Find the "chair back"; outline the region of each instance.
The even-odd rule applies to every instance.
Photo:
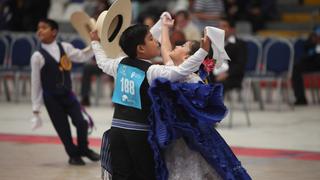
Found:
[[[34,44],[32,39],[28,36],[19,36],[21,37],[16,37],[12,42],[10,50],[10,57],[11,61],[10,65],[13,67],[21,68],[30,67],[30,59],[32,54],[34,50]]]
[[[288,40],[287,39],[277,38],[279,39],[274,39],[267,43],[265,49],[263,59],[264,57],[264,68],[263,72],[266,74],[281,75],[287,75],[287,77],[291,77],[294,59],[294,51],[292,43]]]
[[[247,54],[246,72],[246,73],[250,73],[259,74],[260,70],[260,66],[262,57],[262,46],[261,42],[257,39],[253,37],[246,37],[242,39],[246,42]]]
[[[86,47],[86,45],[84,41],[79,37],[74,37],[76,38],[73,38],[70,42],[75,48],[82,49]]]
[[[76,48],[81,49],[85,48],[86,46],[85,42],[79,37],[74,37],[76,38],[71,39],[70,43]],[[73,63],[73,66],[72,71],[82,71],[83,65],[83,63]]]

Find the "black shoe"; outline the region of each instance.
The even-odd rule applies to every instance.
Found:
[[[86,97],[83,97],[81,101],[81,105],[86,106],[90,106],[91,105],[90,100],[88,96],[84,96]]]
[[[299,100],[295,102],[294,105],[299,106],[303,106],[307,105],[307,101],[302,101],[304,100],[300,101]]]
[[[69,164],[72,165],[81,166],[85,165],[85,163],[82,159],[81,157],[71,157],[69,160]]]
[[[92,150],[88,149],[84,154],[81,155],[88,158],[92,161],[99,161],[100,159],[100,155]]]

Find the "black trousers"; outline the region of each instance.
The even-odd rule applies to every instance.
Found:
[[[155,171],[155,167],[153,157],[153,153],[149,144],[147,140],[148,132],[142,131],[129,130],[117,128],[112,127],[110,133],[110,144],[111,158],[112,172],[113,170],[112,179],[115,180],[156,180]]]
[[[91,90],[91,79],[93,75],[100,76],[102,74],[102,70],[95,64],[86,64],[83,69],[82,83],[81,86],[81,94],[82,98],[89,97]]]
[[[47,95],[43,95],[44,103],[54,127],[58,134],[60,139],[62,142],[69,157],[78,157],[85,153],[88,149],[88,138],[87,140],[88,132],[88,123],[85,121],[81,112],[80,105],[76,98],[72,95],[67,95],[59,96]],[[68,116],[71,116],[72,124],[76,127],[77,133],[77,146],[73,143],[72,138],[70,126],[68,119]]]
[[[229,91],[235,89],[241,89],[242,87],[242,79],[226,79],[226,80],[221,82],[223,85],[223,89],[224,95]]]
[[[320,72],[320,55],[314,55],[316,56],[307,57],[302,59],[297,63],[294,66],[293,70],[292,81],[294,92],[296,99],[297,102],[307,102],[306,100],[304,84],[303,79],[303,75],[304,73],[313,72]]]

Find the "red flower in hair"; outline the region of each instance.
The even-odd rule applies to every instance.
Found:
[[[206,58],[203,62],[202,65],[203,63],[204,69],[207,73],[213,72],[212,71],[215,65],[215,60],[210,58]]]

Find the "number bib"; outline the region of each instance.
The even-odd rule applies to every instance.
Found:
[[[133,107],[136,108],[141,109],[140,88],[143,81],[145,77],[145,72],[137,68],[130,66],[122,64],[119,64],[117,74],[114,93],[113,92],[112,102],[127,106]]]

